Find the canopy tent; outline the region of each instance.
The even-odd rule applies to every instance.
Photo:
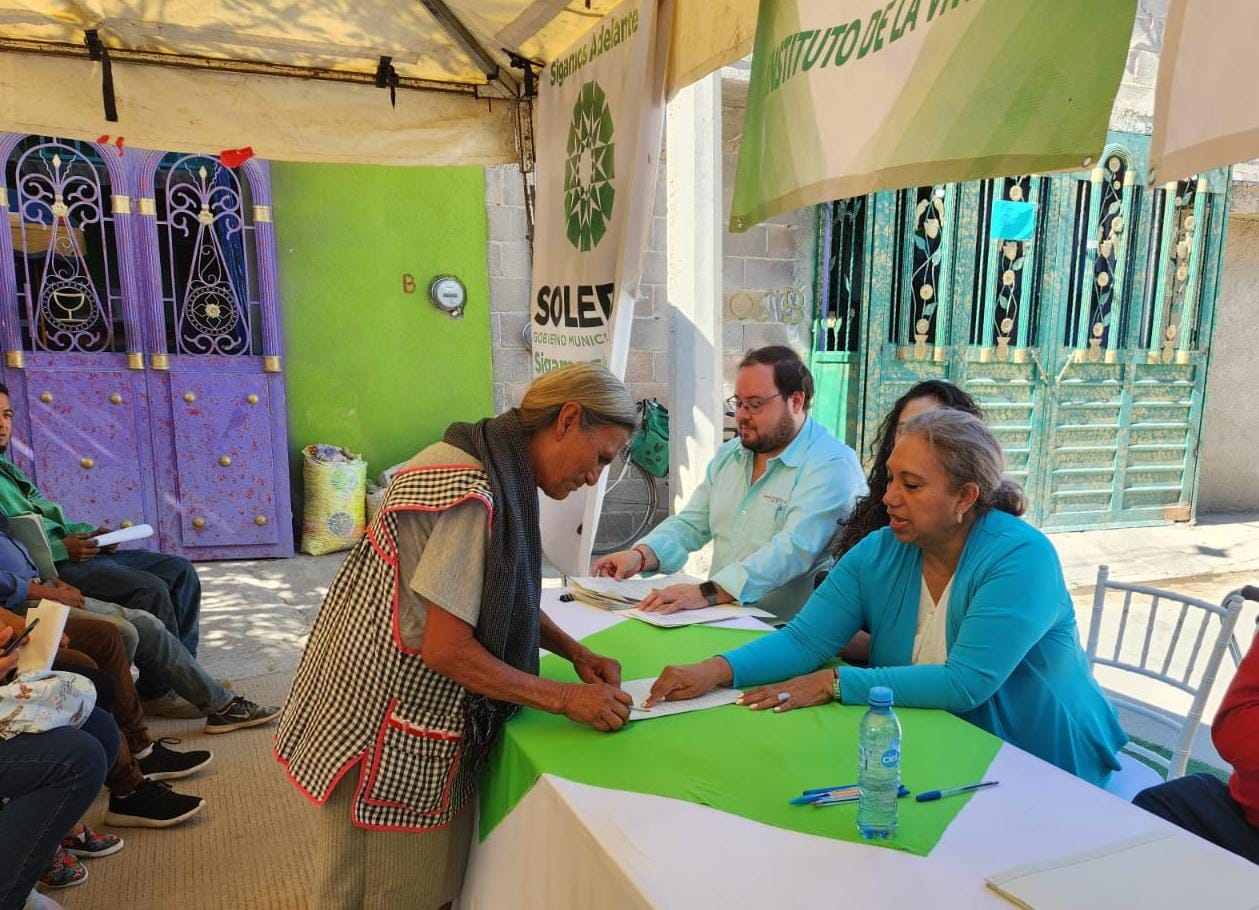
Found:
[[[0,129],[89,139],[110,135],[134,146],[212,153],[247,146],[262,157],[286,160],[409,165],[486,164],[516,161],[527,143],[528,117],[518,118],[528,79],[520,57],[544,65],[576,41],[619,0],[328,0],[318,3],[266,0],[245,4],[220,0],[0,0]],[[757,0],[673,0],[674,33],[667,76],[669,94],[751,51],[756,21]],[[117,121],[105,117],[111,94]]]

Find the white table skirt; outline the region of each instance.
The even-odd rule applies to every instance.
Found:
[[[1000,749],[986,777],[999,780],[1000,786],[974,795],[927,858],[887,848],[796,833],[688,802],[585,785],[545,774],[484,843],[475,842],[459,910],[609,910],[649,908],[706,908],[772,910],[791,907],[971,908],[1012,906],[984,885],[985,876],[1017,866],[1077,852],[1172,826],[1007,743]],[[558,591],[546,591],[543,605],[556,622],[579,639],[624,619],[577,604],[558,604]]]

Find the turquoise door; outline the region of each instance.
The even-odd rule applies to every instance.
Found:
[[[1148,137],[1114,134],[1097,167],[1076,174],[1016,177],[888,192],[823,207],[814,363],[819,385],[817,415],[867,456],[880,419],[903,392],[923,378],[944,378],[964,387],[983,404],[986,419],[1006,448],[1010,475],[1024,484],[1032,505],[1028,519],[1047,529],[1118,527],[1192,518],[1209,344],[1223,248],[1229,178],[1225,170],[1151,189],[1145,186]]]

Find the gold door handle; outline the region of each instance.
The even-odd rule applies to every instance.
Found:
[[[94,460],[89,457],[82,457],[80,462],[81,467],[85,469],[89,469],[93,468],[94,464]]]
[[[123,399],[120,393],[114,393],[110,395],[109,399],[111,403],[117,405],[122,403]]]
[[[258,396],[252,393],[246,396],[247,403],[251,405],[256,405],[259,400]]]
[[[132,527],[133,522],[129,520],[122,520],[120,523],[120,528],[126,529]]]
[[[198,516],[193,519],[192,523],[194,527],[199,529],[205,527],[206,523],[206,518]]]
[[[196,395],[192,392],[186,392],[183,396],[184,401],[188,403],[192,403],[196,401]]]
[[[46,404],[53,402],[53,395],[49,392],[44,392],[39,395],[40,401]]]
[[[231,466],[232,460],[228,455],[222,455],[218,460],[219,464],[224,467]]]
[[[257,515],[254,520],[254,523],[258,526],[265,526],[267,523],[267,518],[263,515]]]

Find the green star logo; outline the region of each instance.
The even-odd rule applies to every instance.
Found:
[[[567,142],[567,157],[565,166],[564,195],[567,236],[575,248],[585,253],[597,246],[606,232],[612,215],[615,192],[613,185],[615,174],[613,132],[614,126],[605,94],[597,82],[591,80],[581,87],[573,111]]]

